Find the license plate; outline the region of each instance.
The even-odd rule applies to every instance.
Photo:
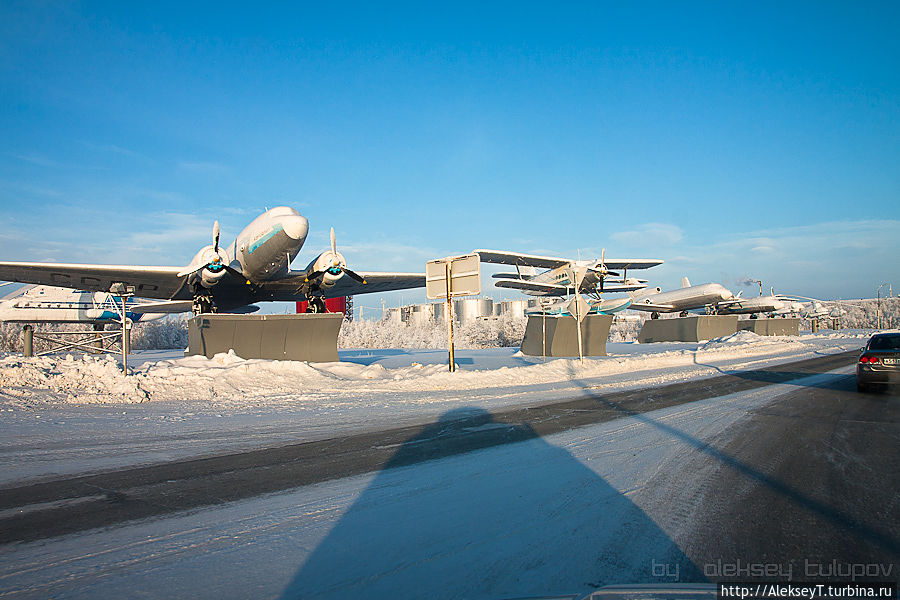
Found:
[[[891,365],[891,366],[900,364],[900,359],[896,358],[885,358],[881,360],[884,365]]]

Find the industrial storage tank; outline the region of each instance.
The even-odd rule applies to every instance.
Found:
[[[434,304],[418,304],[406,307],[406,318],[403,320],[409,325],[414,325],[418,326],[430,324],[435,321]]]
[[[491,299],[471,298],[457,299],[453,302],[454,314],[455,320],[461,324],[473,322],[480,317],[488,317],[493,316],[493,302]]]
[[[402,323],[402,314],[400,308],[388,308],[384,318],[384,322],[389,323]]]
[[[525,318],[525,311],[528,306],[528,300],[509,300],[502,302],[498,305],[495,305],[495,314],[500,315],[507,315],[513,317]],[[496,309],[499,306],[499,311]]]

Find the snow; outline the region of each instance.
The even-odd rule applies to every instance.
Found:
[[[697,581],[699,574],[681,550],[688,545],[692,510],[702,498],[704,489],[677,483],[698,480],[698,472],[722,468],[722,458],[714,449],[726,446],[737,425],[752,412],[800,386],[815,386],[852,372],[852,366],[780,385],[680,405],[549,436],[414,465],[302,487],[286,492],[122,526],[20,545],[5,550],[0,565],[0,596],[20,598],[176,597],[193,598],[508,598],[554,593],[585,593],[611,583]]]
[[[458,372],[448,373],[445,350],[341,350],[342,362],[314,364],[288,361],[246,360],[231,353],[207,357],[183,357],[181,351],[146,351],[129,360],[131,375],[124,378],[115,359],[70,355],[29,358],[8,354],[0,359],[0,480],[1,485],[41,478],[327,438],[345,434],[429,422],[456,408],[476,408],[492,411],[512,406],[535,405],[578,397],[588,393],[644,387],[719,375],[726,370],[757,368],[861,347],[871,331],[854,330],[785,337],[761,337],[748,331],[703,343],[608,343],[608,357],[547,360],[526,356],[514,348],[457,351]]]

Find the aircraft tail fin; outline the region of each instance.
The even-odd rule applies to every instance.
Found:
[[[686,276],[682,278],[682,288],[686,288],[691,287],[690,281],[689,280]]]

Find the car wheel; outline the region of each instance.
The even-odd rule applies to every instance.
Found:
[[[857,381],[857,391],[860,393],[866,393],[870,391],[869,385],[865,384],[861,382]]]

